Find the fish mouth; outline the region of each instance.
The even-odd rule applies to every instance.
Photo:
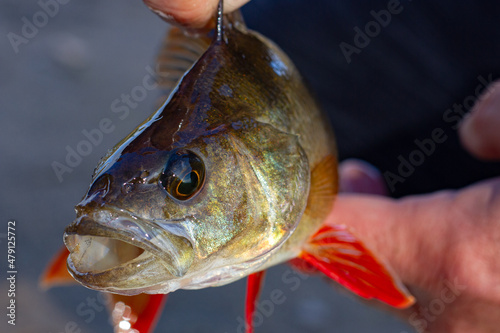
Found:
[[[81,216],[66,228],[64,236],[64,242],[70,253],[67,261],[68,271],[81,284],[92,289],[130,295],[157,290],[161,284],[163,292],[180,288],[182,277],[187,273],[193,262],[194,256],[193,246],[188,236],[171,233],[150,223],[128,216],[117,215],[110,212],[100,212],[95,216]]]
[[[106,237],[74,234],[75,235],[67,235],[65,242],[68,247],[72,249],[70,258],[73,267],[78,267],[79,272],[96,273],[105,271],[116,267],[125,265],[133,261],[141,262],[150,254],[142,248],[138,247],[126,242],[116,239]]]

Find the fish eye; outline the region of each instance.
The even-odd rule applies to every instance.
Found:
[[[205,174],[205,167],[203,161],[195,154],[189,151],[182,150],[172,154],[168,161],[164,170],[160,176],[160,183],[171,196],[179,200],[187,200],[189,199],[199,192],[204,182]]]

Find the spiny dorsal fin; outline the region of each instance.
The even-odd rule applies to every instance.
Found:
[[[214,32],[213,34],[201,32],[197,34],[182,30],[176,27],[172,27],[165,38],[163,45],[157,60],[157,66],[156,70],[159,87],[167,93],[170,93],[184,75],[203,54],[213,42],[222,41],[226,39],[224,35],[224,28],[231,29],[233,26],[245,31],[246,27],[240,11],[238,10],[228,14],[223,15],[223,1],[220,1],[217,9]]]
[[[215,41],[219,42],[222,41],[223,33],[224,33],[223,28],[224,28],[223,23],[223,0],[219,0],[216,16],[216,28]]]
[[[226,30],[230,30],[234,27],[238,28],[241,31],[246,31],[246,26],[244,22],[243,17],[240,10],[235,10],[230,13],[223,14],[223,2],[224,1],[220,0],[218,5],[216,14],[215,27],[214,42],[223,42],[228,43],[228,39],[226,34]]]
[[[211,39],[207,36],[200,36],[190,35],[184,32],[180,29],[176,27],[172,27],[165,38],[164,43],[157,60],[157,66],[156,70],[158,82],[161,89],[165,90],[169,93],[177,84],[182,77],[203,54],[207,50],[211,43]]]

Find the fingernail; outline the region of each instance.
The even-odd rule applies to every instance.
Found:
[[[163,11],[159,10],[155,1],[153,0],[144,0],[145,5],[153,12],[157,15],[163,20],[171,24],[175,24],[175,20],[173,16]]]
[[[462,122],[461,126],[465,126],[470,121],[471,117],[474,117],[479,114],[490,114],[494,112],[498,112],[498,106],[500,102],[500,81],[496,81],[486,88],[486,91],[480,95],[475,104],[469,113],[464,118]]]
[[[175,21],[173,16],[156,9],[155,9],[152,7],[148,6],[150,9],[152,11],[159,16],[159,17],[168,22],[171,23]]]
[[[365,193],[383,195],[387,195],[387,190],[380,171],[372,165],[364,161],[356,159],[349,159],[342,162],[339,167],[339,171],[340,179],[339,183],[341,192],[356,193]]]
[[[497,158],[498,153],[497,150],[498,143],[494,142],[498,137],[497,131],[500,118],[500,80],[490,85],[485,93],[480,96],[470,113],[464,118],[460,125],[459,130],[460,138],[464,147],[472,154],[480,158]]]

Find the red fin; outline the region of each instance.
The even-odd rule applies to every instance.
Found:
[[[323,226],[310,240],[299,257],[342,285],[360,296],[368,299],[375,298],[397,308],[404,308],[413,304],[415,300],[408,292],[401,282],[390,273],[356,237],[351,234],[345,226]]]
[[[140,294],[133,296],[127,296],[112,294],[108,294],[109,300],[108,304],[115,333],[152,333],[158,321],[165,303],[167,295],[163,294]]]
[[[246,313],[245,320],[246,318],[246,333],[253,333],[253,315],[255,311],[256,304],[259,297],[260,293],[262,287],[265,274],[265,271],[259,271],[261,272],[254,273],[249,275],[247,281],[246,307],[245,311]]]
[[[62,247],[59,251],[53,258],[42,275],[40,279],[40,286],[47,289],[53,286],[62,285],[77,284],[76,280],[70,275],[67,269],[67,257],[69,256],[69,252],[66,247]]]
[[[294,269],[306,274],[314,274],[319,272],[317,268],[308,262],[298,257],[288,261],[288,264],[292,266]]]

